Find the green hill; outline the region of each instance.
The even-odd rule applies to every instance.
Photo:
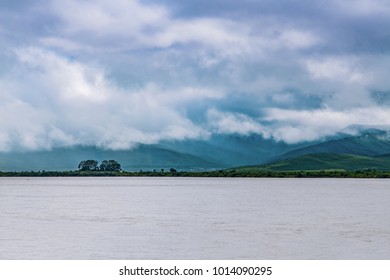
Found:
[[[390,155],[378,156],[373,157],[356,155],[346,154],[322,153],[317,154],[307,154],[294,158],[281,160],[270,164],[237,168],[236,170],[241,171],[255,172],[258,171],[303,171],[326,170],[344,170],[348,171],[367,170],[390,171]]]
[[[316,144],[293,150],[283,154],[275,158],[274,161],[278,161],[284,159],[295,158],[307,154],[331,153],[340,154],[350,154],[366,156],[375,156],[390,153],[390,140],[387,131],[377,130],[367,130],[356,136],[352,136],[342,137],[338,139],[333,139]]]

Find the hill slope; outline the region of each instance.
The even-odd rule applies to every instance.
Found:
[[[370,169],[371,170],[390,171],[390,155],[378,156],[373,157],[356,155],[346,154],[321,153],[319,154],[308,154],[290,159],[286,159],[269,164],[256,166],[242,167],[236,170],[253,172],[258,171],[298,171],[321,170],[345,170],[349,171],[366,170]]]
[[[367,130],[356,136],[349,136],[337,139],[333,139],[320,143],[293,150],[274,158],[274,161],[280,161],[278,160],[293,158],[307,154],[331,153],[340,154],[350,154],[366,156],[375,156],[390,153],[390,139],[386,131],[378,130]]]

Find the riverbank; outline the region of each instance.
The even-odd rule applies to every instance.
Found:
[[[269,177],[280,178],[361,178],[390,178],[390,172],[385,171],[369,170],[348,171],[340,170],[329,170],[307,171],[251,171],[229,170],[219,170],[215,171],[172,171],[168,172],[156,171],[137,171],[139,172],[121,171],[114,172],[106,171],[33,171],[11,172],[0,172],[0,177],[240,177],[265,178]]]

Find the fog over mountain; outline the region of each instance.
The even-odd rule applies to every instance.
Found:
[[[163,142],[211,140],[215,137],[248,137],[252,135],[283,145],[308,143],[334,135],[351,125],[390,125],[390,81],[388,73],[390,66],[390,2],[383,0],[265,0],[261,1],[243,0],[191,0],[187,1],[171,0],[52,0],[18,1],[2,0],[0,7],[0,152],[48,150],[63,147],[91,146],[111,150],[127,150],[140,144],[158,144]]]

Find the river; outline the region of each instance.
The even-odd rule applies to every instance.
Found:
[[[0,178],[0,259],[89,259],[271,259],[390,259],[390,181],[377,179],[331,179],[193,178],[116,178],[106,177],[66,178]]]

